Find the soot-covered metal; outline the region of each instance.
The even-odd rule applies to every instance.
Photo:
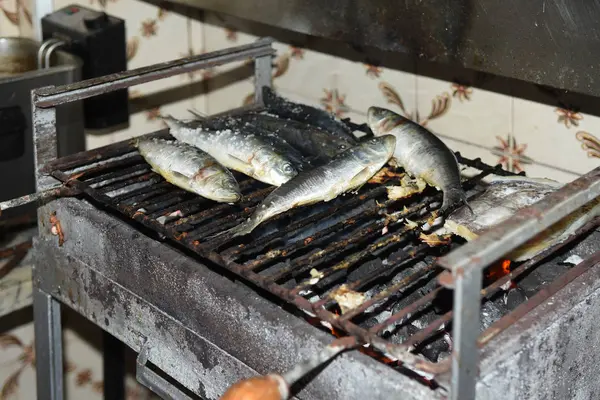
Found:
[[[257,57],[257,87],[268,86],[270,46],[265,40],[214,54],[218,62],[206,55],[81,83],[72,88],[44,89],[33,94],[38,190],[56,190],[57,181],[93,204],[77,199],[60,199],[40,208],[39,267],[34,271],[37,351],[40,370],[37,388],[61,399],[59,342],[60,311],[56,298],[73,307],[135,349],[155,363],[189,389],[210,399],[220,396],[226,384],[253,373],[280,371],[332,333],[353,335],[363,343],[362,354],[344,355],[342,364],[334,362],[302,390],[302,398],[350,398],[357,394],[382,400],[395,392],[410,398],[437,398],[456,384],[468,396],[452,398],[473,398],[475,380],[449,379],[450,361],[458,359],[453,316],[461,329],[470,324],[446,287],[465,286],[453,267],[450,279],[435,259],[469,247],[453,237],[423,238],[420,227],[431,221],[431,211],[438,207],[441,195],[432,188],[403,200],[389,200],[382,184],[368,183],[356,194],[345,195],[330,202],[291,210],[263,224],[250,235],[233,240],[208,237],[244,220],[272,188],[238,175],[244,199],[234,206],[213,203],[169,185],[147,165],[128,141],[52,161],[55,157],[53,106],[189,70],[247,57]],[[544,307],[551,296],[561,298],[561,288],[586,276],[590,286],[563,301],[582,306],[587,292],[600,294],[600,284],[593,273],[598,263],[598,218],[584,226],[569,239],[551,247],[524,264],[493,265],[485,270],[483,290],[475,289],[476,299],[483,299],[482,321],[472,342],[489,350],[489,360],[501,360],[506,372],[522,365],[512,357],[518,351],[534,360],[528,368],[544,367],[552,358],[529,352],[526,346],[553,334],[550,317],[563,325],[571,310],[550,311],[540,317],[540,336],[533,335],[537,325],[525,317]],[[459,162],[473,173],[463,184],[470,196],[482,188],[482,179],[491,174],[509,174],[500,168],[458,156]],[[565,188],[591,197],[597,185],[596,170]],[[574,267],[556,263],[566,250],[586,259]],[[580,350],[573,358],[558,356],[566,365],[583,353],[581,346],[600,341],[586,337],[574,345]],[[482,379],[490,389],[485,395],[498,394],[498,383]],[[397,170],[383,177],[388,185],[400,179]],[[509,333],[510,348],[499,346],[497,338]],[[558,333],[553,343],[560,348],[565,333]],[[595,384],[574,386],[580,392],[593,389]],[[246,285],[235,285],[223,278],[240,279]],[[528,388],[519,388],[516,393],[531,394]],[[487,365],[483,379],[494,373]],[[458,335],[461,347],[468,338]]]
[[[291,210],[265,223],[252,234],[236,239],[209,239],[213,235],[241,223],[273,188],[241,175],[237,175],[244,197],[238,205],[218,204],[176,188],[153,171],[130,142],[122,142],[86,153],[63,158],[47,166],[52,176],[80,191],[101,207],[107,207],[157,233],[160,238],[182,246],[209,262],[232,272],[285,301],[292,303],[321,325],[354,335],[379,350],[370,354],[403,370],[412,369],[430,378],[447,370],[448,363],[435,364],[441,358],[447,359],[451,351],[450,328],[452,317],[450,292],[438,285],[436,278],[441,271],[434,260],[462,243],[453,236],[435,244],[422,241],[420,227],[430,220],[432,207],[439,203],[441,194],[432,189],[404,200],[388,200],[385,185],[399,184],[397,174],[390,173],[385,184],[367,184],[356,194],[345,195],[330,202]],[[484,303],[482,328],[487,328],[527,298],[523,288],[508,289],[513,281],[568,242],[564,242],[512,270],[511,276],[488,275],[489,286],[482,291],[482,298],[492,298],[504,288],[511,301],[503,299]],[[464,183],[464,189],[473,191],[488,174],[510,175],[507,171],[456,155],[460,164],[478,171]],[[580,233],[587,233],[596,225],[590,223]],[[346,303],[355,301],[355,307],[346,311]]]

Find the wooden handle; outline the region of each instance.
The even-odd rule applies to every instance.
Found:
[[[279,375],[267,375],[265,376],[252,377],[238,382],[229,388],[219,400],[286,400],[289,395],[289,389],[283,378]]]

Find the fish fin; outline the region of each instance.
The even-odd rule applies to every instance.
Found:
[[[358,193],[362,188],[365,184],[367,182],[363,183],[351,191],[351,193],[355,194],[359,194]]]
[[[372,170],[368,167],[366,167],[363,169],[351,179],[348,186],[354,188],[350,191],[353,193],[357,193],[362,187],[374,174]]]
[[[189,176],[186,174],[176,169],[172,169],[170,173],[174,176],[173,177],[181,179],[190,179],[194,176]]]
[[[466,194],[462,188],[458,188],[445,191],[443,197],[443,202],[441,207],[439,210],[439,214],[442,214],[457,204],[461,203],[467,207],[470,211],[472,215],[476,215],[475,214],[472,208],[468,203]]]
[[[258,225],[253,219],[249,218],[238,225],[213,235],[206,237],[206,239],[210,240],[214,239],[227,237],[229,240],[235,237],[242,236],[246,235],[252,232]]]
[[[231,158],[235,163],[238,163],[244,166],[248,170],[244,171],[239,171],[242,172],[245,174],[253,174],[254,170],[254,169],[250,163],[241,159],[230,154],[226,155]]]

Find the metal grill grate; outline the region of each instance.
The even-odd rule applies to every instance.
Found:
[[[291,210],[264,223],[251,234],[240,238],[207,240],[211,235],[241,223],[273,188],[241,175],[237,175],[244,197],[238,205],[218,204],[177,188],[155,173],[128,141],[63,158],[49,164],[46,169],[53,176],[94,201],[140,223],[172,241],[191,250],[202,258],[229,270],[288,302],[331,327],[348,333],[371,345],[381,353],[391,355],[405,366],[434,375],[449,370],[449,360],[435,363],[418,354],[419,346],[452,322],[452,311],[447,312],[398,344],[386,339],[391,327],[397,328],[409,322],[413,316],[427,308],[445,289],[436,283],[443,269],[435,265],[436,258],[447,253],[461,242],[450,242],[433,248],[419,240],[419,228],[405,225],[405,217],[421,226],[431,217],[431,205],[441,202],[441,193],[431,189],[402,200],[387,200],[385,185],[367,183],[358,194],[342,196],[329,202]],[[514,175],[498,166],[493,167],[476,160],[467,159],[457,153],[459,164],[478,171],[463,183],[465,190],[473,189],[488,174]],[[490,298],[503,286],[567,243],[567,241],[544,252],[482,290],[481,298]],[[343,313],[333,295],[342,286],[347,290],[370,293],[369,298],[358,306]],[[399,304],[416,286],[420,291],[429,282],[429,289],[374,324],[365,323],[376,308],[392,303]],[[483,334],[487,342],[501,330],[495,329],[493,334]],[[150,136],[168,137],[164,131]],[[356,280],[351,276],[358,271],[363,271]],[[591,229],[594,224],[589,224],[581,232]],[[385,184],[394,184],[397,176]]]
[[[377,323],[365,327],[368,311],[390,301],[398,302],[416,283],[433,282],[443,270],[434,264],[437,257],[446,253],[460,243],[449,243],[433,248],[418,239],[419,228],[405,226],[404,218],[408,218],[421,226],[430,216],[430,205],[441,200],[441,193],[429,189],[421,194],[397,201],[387,200],[385,185],[367,184],[358,194],[342,196],[330,202],[291,210],[270,220],[245,237],[222,241],[204,239],[243,221],[273,188],[243,176],[237,176],[245,198],[237,205],[218,204],[174,187],[153,171],[128,141],[64,158],[49,164],[47,168],[51,175],[103,205],[113,209],[194,252],[204,259],[229,270],[323,321],[370,344],[381,353],[390,354],[406,366],[435,375],[449,369],[449,362],[432,363],[414,350],[452,321],[452,311],[447,312],[400,344],[385,339],[389,327],[406,324],[413,315],[432,305],[432,301],[445,289],[435,284],[429,291]],[[343,283],[349,291],[370,291],[370,299],[341,315],[336,300],[331,296]],[[460,164],[479,171],[464,183],[465,190],[471,189],[488,174],[513,175],[497,166],[493,167],[476,160],[469,160],[456,153]],[[482,297],[489,297],[498,291],[500,287],[529,269],[558,248],[554,247],[546,251],[482,290]],[[357,279],[351,279],[352,272],[362,268],[369,263],[370,267]],[[164,131],[152,136],[168,136]],[[401,279],[392,280],[401,271]],[[484,335],[488,341],[494,335]]]

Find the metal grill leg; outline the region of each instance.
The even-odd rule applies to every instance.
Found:
[[[103,356],[104,398],[112,400],[121,400],[125,399],[125,367],[124,346],[122,342],[107,332],[103,330]]]
[[[255,66],[255,102],[260,105],[263,105],[263,98],[262,87],[264,86],[271,87],[272,79],[272,56],[270,55],[265,56],[257,57],[254,62]],[[261,40],[267,40],[266,38]]]
[[[60,303],[38,288],[34,287],[33,292],[34,321],[35,339],[36,369],[37,391],[37,398],[43,400],[64,400],[63,385],[63,369],[61,316]]]
[[[452,274],[455,282],[453,310],[454,314],[453,331],[452,370],[451,395],[451,400],[475,400],[476,390],[475,386],[478,373],[479,350],[477,344],[480,331],[480,293],[482,285],[482,269],[471,269],[466,275],[462,267],[452,269]]]

